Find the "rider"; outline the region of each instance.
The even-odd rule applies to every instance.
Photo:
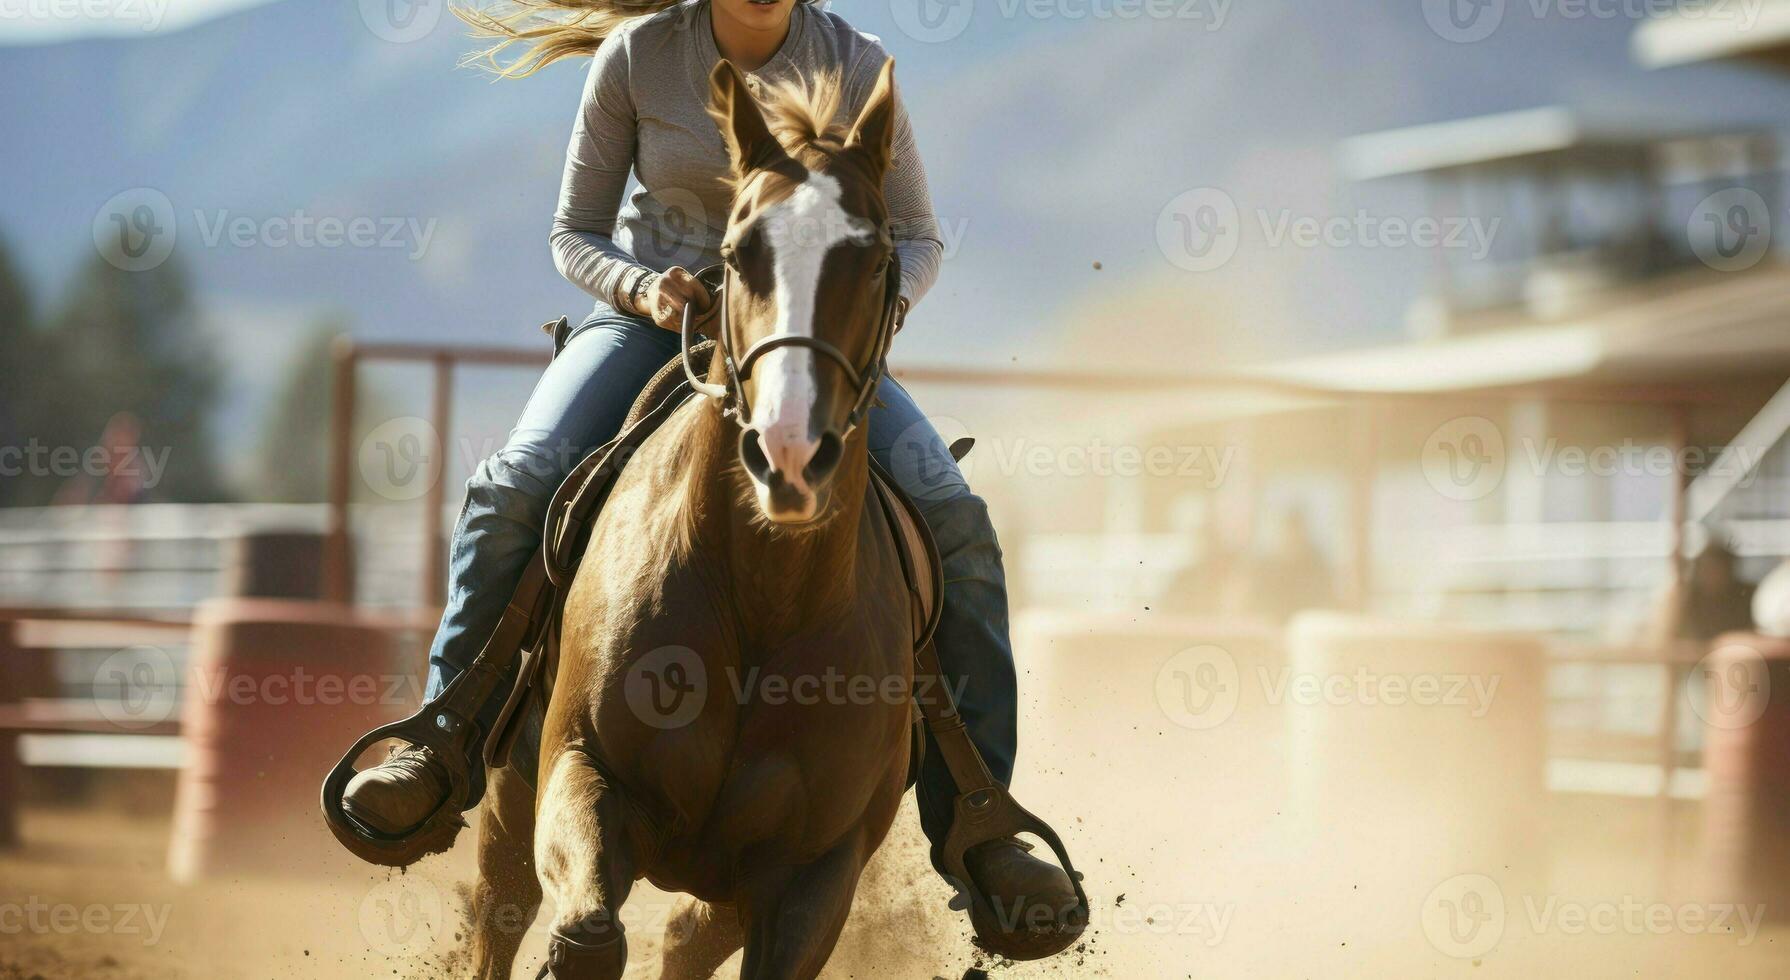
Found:
[[[687,303],[704,310],[711,298],[689,270],[717,262],[730,202],[728,151],[706,109],[707,77],[721,57],[764,82],[840,72],[847,119],[865,102],[886,55],[879,42],[806,0],[542,0],[526,8],[557,7],[579,14],[558,29],[473,11],[469,18],[503,46],[524,38],[534,43],[505,73],[522,76],[561,58],[590,54],[593,60],[571,139],[550,243],[559,272],[595,297],[597,303],[542,376],[503,448],[481,463],[471,478],[451,547],[451,591],[431,650],[428,697],[437,696],[479,653],[542,539],[545,512],[554,490],[584,454],[615,436],[638,392],[680,349],[678,330]],[[868,423],[869,450],[919,503],[942,553],[945,601],[936,644],[973,740],[993,775],[1005,785],[1011,776],[1016,747],[1016,690],[1001,553],[983,499],[972,493],[940,438],[904,388],[885,376]],[[885,193],[901,270],[900,315],[925,295],[938,273],[942,249],[925,176],[906,114],[899,114]],[[449,775],[431,750],[406,746],[349,783],[343,807],[354,819],[384,833],[401,834],[420,824],[449,793]],[[970,872],[991,896],[1025,896],[1061,908],[1074,903],[1066,874],[1011,838],[982,844],[965,857]],[[956,788],[937,751],[927,752],[918,787],[922,823],[936,854],[951,821]],[[504,700],[500,691],[479,715],[488,731]],[[622,204],[631,170],[641,185]]]

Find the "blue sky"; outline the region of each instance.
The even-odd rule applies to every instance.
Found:
[[[17,0],[0,20],[0,45],[42,44],[97,37],[130,37],[180,30],[235,11],[268,3],[274,0],[107,0],[103,2],[81,3],[60,0]]]

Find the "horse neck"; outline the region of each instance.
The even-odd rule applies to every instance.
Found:
[[[862,426],[845,442],[844,455],[834,479],[829,514],[813,529],[784,530],[768,523],[758,508],[749,479],[737,459],[737,431],[714,407],[706,405],[690,441],[698,448],[687,469],[691,481],[686,490],[694,525],[693,546],[726,565],[729,585],[740,608],[753,610],[753,626],[781,635],[792,633],[852,601],[856,585],[860,523],[869,479],[867,436]]]

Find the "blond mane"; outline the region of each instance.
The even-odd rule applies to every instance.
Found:
[[[769,129],[787,151],[793,151],[807,144],[823,139],[843,140],[846,134],[846,124],[836,121],[843,98],[843,85],[838,71],[824,71],[811,79],[799,76],[776,80],[752,82],[753,94],[763,113]]]
[[[769,131],[787,153],[794,155],[804,147],[823,140],[843,141],[847,133],[847,125],[836,121],[843,98],[843,87],[838,71],[824,71],[812,78],[795,77],[776,80],[761,80],[747,76],[747,85]],[[731,124],[725,111],[711,102],[707,108],[708,113],[724,131]],[[737,193],[751,175],[737,170],[728,177],[728,182]]]

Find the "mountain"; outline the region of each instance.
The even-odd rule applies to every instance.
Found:
[[[1726,66],[1643,72],[1628,61],[1629,19],[1567,16],[1546,5],[1511,3],[1492,38],[1457,44],[1432,31],[1417,3],[1346,4],[1312,1],[947,0],[970,17],[959,35],[931,44],[910,0],[835,6],[893,51],[952,249],[941,280],[897,348],[901,361],[1153,366],[1165,344],[1187,363],[1354,344],[1390,335],[1432,260],[1419,249],[1246,247],[1220,270],[1190,274],[1165,261],[1154,232],[1164,205],[1189,188],[1221,187],[1247,215],[1331,217],[1363,207],[1401,214],[1423,206],[1407,187],[1349,186],[1332,163],[1336,140],[1363,131],[1556,102],[1719,122],[1786,122],[1786,82]],[[9,193],[0,197],[0,223],[41,297],[53,297],[90,249],[100,208],[122,190],[153,187],[171,202],[181,250],[229,357],[255,382],[239,395],[244,411],[317,312],[339,312],[365,337],[518,344],[538,342],[531,325],[588,303],[553,271],[545,239],[584,66],[559,65],[530,80],[499,82],[455,64],[472,44],[438,1],[282,0],[173,32],[0,49],[0,86],[8,95],[0,142]],[[312,247],[232,238],[233,223],[303,218],[370,218],[394,247]],[[424,19],[411,25],[380,22],[404,9]]]

